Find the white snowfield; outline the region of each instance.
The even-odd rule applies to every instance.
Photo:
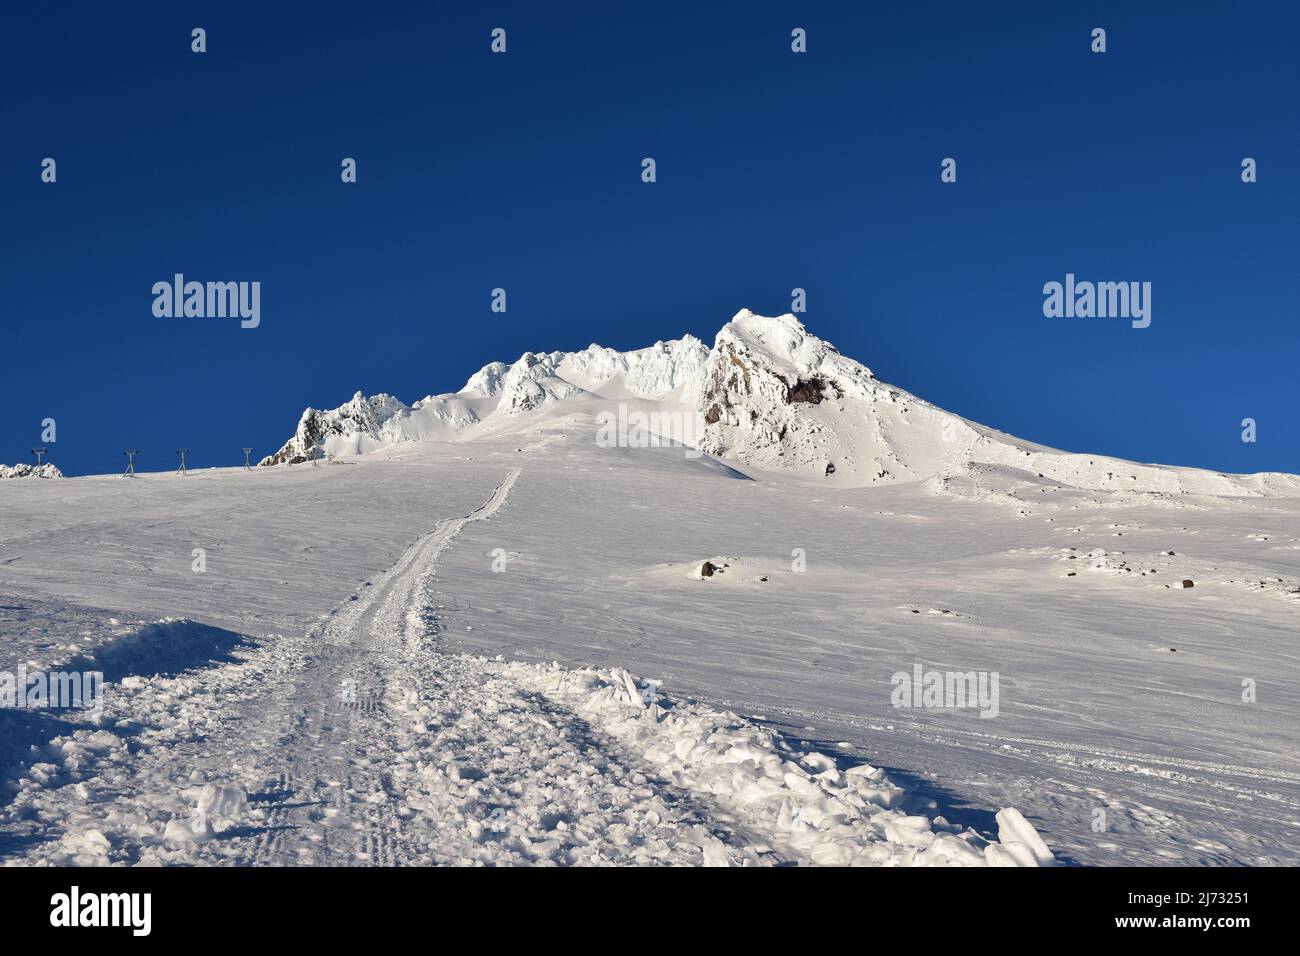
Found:
[[[486,366],[462,392],[416,404],[359,397],[335,412],[309,412],[280,460],[304,459],[317,442],[335,463],[29,482],[0,486],[0,669],[103,671],[103,713],[0,708],[0,859],[16,864],[373,864],[998,865],[1300,862],[1300,685],[1295,643],[1300,591],[1300,479],[1288,475],[1231,476],[1054,452],[966,422],[880,383],[788,318],[740,315],[710,348],[690,339],[623,354],[597,348]],[[604,412],[699,413],[702,457],[638,433],[616,448],[596,440]],[[997,700],[953,700],[942,681],[963,674]],[[898,703],[900,678],[939,674],[939,684]]]
[[[25,774],[17,779],[3,820],[19,861],[64,864],[222,862],[253,864],[437,863],[766,865],[795,862],[832,864],[1037,865],[1054,861],[1032,827],[1012,809],[999,818],[1000,842],[906,809],[909,797],[880,770],[860,763],[843,772],[827,755],[803,749],[733,714],[668,698],[624,670],[573,670],[445,653],[436,647],[441,609],[428,603],[439,557],[467,524],[488,519],[504,504],[521,471],[515,467],[481,506],[463,518],[441,522],[315,627],[297,639],[279,636],[217,664],[205,626],[173,619],[121,634],[82,657],[117,680],[104,714],[30,747]],[[192,645],[209,666],[159,677],[154,650],[160,640]],[[72,669],[73,661],[31,663],[50,670]]]

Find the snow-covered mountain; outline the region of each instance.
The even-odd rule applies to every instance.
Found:
[[[348,403],[328,411],[306,408],[293,435],[278,452],[261,460],[264,465],[307,461],[311,451],[336,455],[367,453],[400,442],[429,439],[452,440],[490,421],[502,426],[525,414],[569,400],[640,400],[669,407],[690,406],[710,351],[699,340],[687,335],[683,339],[623,353],[593,344],[581,352],[526,353],[512,365],[493,361],[471,376],[459,392],[428,396],[409,406],[385,393],[368,398],[358,391]]]
[[[708,346],[690,338],[624,354],[596,347],[486,366],[459,391],[406,405],[386,395],[308,413],[283,459],[317,448],[353,456],[345,467],[237,469],[0,483],[0,672],[103,673],[102,710],[0,714],[0,863],[33,865],[1034,864],[1297,865],[1300,847],[1288,822],[1300,806],[1300,660],[1294,652],[1300,593],[1300,499],[1289,476],[1234,477],[1055,452],[968,422],[884,383],[794,321],[740,314]],[[697,448],[610,448],[601,420],[626,409],[698,418]],[[1235,497],[1163,492],[1227,489]]]
[[[595,415],[617,403],[632,403],[639,410],[693,417],[699,427],[683,429],[700,452],[753,469],[791,472],[839,486],[858,487],[928,479],[939,492],[951,482],[977,481],[991,469],[1093,490],[1123,490],[1161,494],[1300,495],[1300,477],[1283,474],[1229,475],[1196,469],[1140,464],[1103,456],[1070,453],[1028,442],[967,420],[877,379],[870,369],[809,332],[793,314],[767,318],[743,309],[718,332],[712,349],[690,336],[625,353],[595,345],[579,352],[526,353],[511,366],[495,361],[474,374],[459,392],[428,396],[409,407],[386,393],[367,398],[361,393],[334,410],[305,409],[293,438],[261,464],[306,461],[311,452],[344,455],[366,453],[404,441],[472,438],[480,429],[492,434],[530,422],[530,415],[546,408]]]

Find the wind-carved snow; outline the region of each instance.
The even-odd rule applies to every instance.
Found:
[[[986,465],[1089,490],[1167,495],[1203,494],[1233,496],[1300,495],[1300,477],[1285,474],[1229,475],[1196,469],[1140,464],[1103,456],[1070,453],[1027,442],[967,420],[877,379],[870,369],[809,332],[795,316],[764,317],[743,309],[717,333],[712,349],[690,336],[623,353],[593,344],[581,352],[527,352],[511,365],[493,361],[472,376],[460,392],[428,396],[410,407],[384,393],[367,399],[360,392],[344,405],[330,411],[305,410],[293,437],[263,464],[304,462],[311,454],[354,455],[417,440],[458,440],[529,426],[535,411],[565,407],[592,417],[613,403],[633,403],[638,410],[696,416],[702,427],[683,429],[699,452],[753,469],[792,473],[838,487],[867,487],[926,480],[936,494],[961,493],[962,480]]]

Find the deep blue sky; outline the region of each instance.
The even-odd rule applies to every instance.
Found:
[[[174,468],[176,445],[192,447],[192,465],[238,464],[244,444],[266,455],[291,433],[303,406],[334,407],[359,389],[413,399],[457,388],[482,364],[533,350],[639,346],[691,332],[708,341],[737,308],[784,313],[794,286],[808,289],[807,325],[889,381],[972,419],[1060,448],[1236,471],[1299,470],[1297,281],[1300,276],[1300,76],[1296,4],[972,3],[655,3],[645,4],[311,4],[160,3],[7,5],[0,30],[0,253],[4,285],[0,462],[25,461],[47,415],[59,422],[52,458],[69,473],[121,470],[123,446],[143,448],[142,469]],[[235,320],[155,319],[150,286],[180,271],[194,279],[262,281],[262,327],[243,331]],[[1153,282],[1153,325],[1139,332],[1121,320],[1044,318],[1041,286],[1070,272],[1096,280]],[[507,28],[508,54],[489,54],[489,31]],[[359,183],[340,183],[341,157],[358,159]],[[942,157],[958,159],[958,184],[939,183]],[[1242,157],[1258,159],[1259,183],[1240,183]],[[494,286],[508,289],[508,314],[488,311]],[[1092,27],[1108,29],[1108,53],[1089,52]],[[809,53],[790,52],[792,27],[808,29]],[[192,27],[208,29],[208,53],[190,53]],[[1240,420],[1258,419],[1259,443],[1241,443]],[[58,160],[58,183],[38,181],[43,157]],[[640,182],[642,157],[658,160],[658,183]]]

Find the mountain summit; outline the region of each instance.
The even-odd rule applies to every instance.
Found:
[[[1196,469],[1140,464],[1097,455],[1074,454],[1031,443],[970,421],[877,379],[868,367],[841,354],[832,344],[815,336],[792,314],[768,318],[743,309],[719,331],[711,349],[691,336],[624,353],[594,344],[579,352],[526,353],[511,365],[494,361],[472,375],[460,391],[428,396],[409,406],[386,393],[367,398],[358,391],[349,402],[326,412],[307,407],[293,436],[261,465],[302,462],[323,452],[334,456],[364,454],[402,442],[470,440],[478,434],[535,426],[542,411],[593,416],[623,402],[642,411],[697,416],[697,451],[749,469],[791,473],[838,486],[859,487],[925,479],[938,491],[961,487],[993,471],[1101,491],[1133,491],[1161,494],[1300,495],[1300,477],[1283,474],[1229,475]]]

